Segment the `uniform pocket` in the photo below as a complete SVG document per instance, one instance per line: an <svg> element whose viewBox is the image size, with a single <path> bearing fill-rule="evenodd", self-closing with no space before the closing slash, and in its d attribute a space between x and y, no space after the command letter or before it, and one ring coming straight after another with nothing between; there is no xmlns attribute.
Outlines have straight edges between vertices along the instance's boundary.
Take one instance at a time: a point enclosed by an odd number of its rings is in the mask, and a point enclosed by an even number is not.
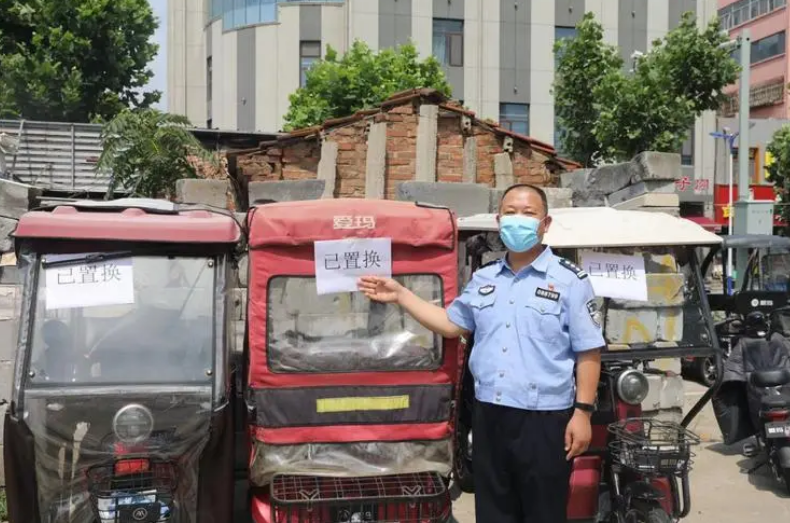
<svg viewBox="0 0 790 523"><path fill-rule="evenodd" d="M561 318L561 306L559 302L543 299L532 299L525 306L523 312L522 326L525 330L526 335L533 338L551 342L559 342L563 333Z"/></svg>
<svg viewBox="0 0 790 523"><path fill-rule="evenodd" d="M496 302L496 297L494 294L485 296L480 295L475 297L469 302L475 319L475 328L478 333L486 332L492 328L492 324L495 320L495 315L493 314L494 306Z"/></svg>

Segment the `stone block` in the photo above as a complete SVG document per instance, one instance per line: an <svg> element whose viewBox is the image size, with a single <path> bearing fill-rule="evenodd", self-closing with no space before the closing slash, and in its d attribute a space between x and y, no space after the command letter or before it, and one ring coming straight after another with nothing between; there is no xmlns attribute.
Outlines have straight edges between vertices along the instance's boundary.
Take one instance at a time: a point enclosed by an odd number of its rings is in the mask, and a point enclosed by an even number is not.
<svg viewBox="0 0 790 523"><path fill-rule="evenodd" d="M323 194L323 198L333 198L336 184L337 168L337 159L339 146L337 142L326 140L322 142L321 155L317 171L317 179L324 181L325 183Z"/></svg>
<svg viewBox="0 0 790 523"><path fill-rule="evenodd" d="M326 182L323 180L284 180L282 181L256 181L248 183L248 191L249 201L251 205L256 202L261 203L284 202L293 201L314 200L322 198L324 191Z"/></svg>
<svg viewBox="0 0 790 523"><path fill-rule="evenodd" d="M462 179L464 183L476 183L477 179L477 141L475 137L472 136L467 138L464 143L463 156L463 165L464 167Z"/></svg>
<svg viewBox="0 0 790 523"><path fill-rule="evenodd" d="M652 273L656 274L661 273L678 273L678 266L674 254L664 254L642 253L645 261L645 269L648 274Z"/></svg>
<svg viewBox="0 0 790 523"><path fill-rule="evenodd" d="M685 394L684 381L682 377L678 375L663 375L661 380L660 403L659 409L664 409L683 408L684 404Z"/></svg>
<svg viewBox="0 0 790 523"><path fill-rule="evenodd" d="M445 182L431 182L409 181L397 184L397 199L403 201L411 201L429 203L449 207L459 216L468 216L476 214L489 213L490 190L485 185Z"/></svg>
<svg viewBox="0 0 790 523"><path fill-rule="evenodd" d="M17 301L21 291L20 287L16 285L0 285L0 320L5 319L16 319L19 315L17 310L18 306L18 301Z"/></svg>
<svg viewBox="0 0 790 523"><path fill-rule="evenodd" d="M679 206L679 196L675 193L670 194L664 193L648 193L611 205L614 208L621 210L646 210L643 208L673 208Z"/></svg>
<svg viewBox="0 0 790 523"><path fill-rule="evenodd" d="M649 151L640 153L632 159L632 163L636 168L631 182L635 183L646 180L677 180L681 178L682 167L681 166L681 155L674 153L666 153Z"/></svg>
<svg viewBox="0 0 790 523"><path fill-rule="evenodd" d="M14 250L14 239L10 236L15 230L18 222L14 219L5 217L0 217L0 252L8 252Z"/></svg>
<svg viewBox="0 0 790 523"><path fill-rule="evenodd" d="M587 184L589 188L606 195L614 193L624 188L630 184L635 173L633 164L629 162L602 166L597 168L588 175Z"/></svg>
<svg viewBox="0 0 790 523"><path fill-rule="evenodd" d="M231 352L242 353L244 348L245 326L245 321L234 321L230 323L230 327L232 330L230 339L231 339L232 346L230 348Z"/></svg>
<svg viewBox="0 0 790 523"><path fill-rule="evenodd" d="M643 181L627 186L624 188L608 195L607 200L609 206L632 199L643 194L654 193L668 194L669 193L675 194L675 183L672 181L656 180Z"/></svg>
<svg viewBox="0 0 790 523"><path fill-rule="evenodd" d="M0 285L14 285L22 283L20 273L18 269L15 265L10 265L6 266L0 266Z"/></svg>
<svg viewBox="0 0 790 523"><path fill-rule="evenodd" d="M573 191L568 188L543 187L543 189L546 194L549 208L549 210L557 208L567 208L573 206L572 197L573 199ZM502 196L506 189L490 189L490 212L495 213L498 211Z"/></svg>
<svg viewBox="0 0 790 523"><path fill-rule="evenodd" d="M652 368L676 375L681 375L681 360L678 358L663 358L655 360L651 364L651 368Z"/></svg>
<svg viewBox="0 0 790 523"><path fill-rule="evenodd" d="M496 189L505 189L514 183L513 169L512 160L509 153L500 153L494 155L494 163L495 185Z"/></svg>
<svg viewBox="0 0 790 523"><path fill-rule="evenodd" d="M646 375L649 385L648 392L642 403L642 409L645 411L655 411L660 409L661 403L661 395L663 387L663 376L660 374L648 374Z"/></svg>
<svg viewBox="0 0 790 523"><path fill-rule="evenodd" d="M417 135L415 169L415 178L418 181L429 182L436 182L436 176L437 139L438 121L438 106L430 104L420 105Z"/></svg>
<svg viewBox="0 0 790 523"><path fill-rule="evenodd" d="M19 322L15 319L0 319L0 361L14 361L15 359L17 346L18 332L17 333Z"/></svg>
<svg viewBox="0 0 790 523"><path fill-rule="evenodd" d="M244 253L239 256L238 265L238 273L239 283L241 287L246 288L248 287L248 280L249 262L247 253Z"/></svg>
<svg viewBox="0 0 790 523"><path fill-rule="evenodd" d="M682 307L670 307L666 308L658 309L658 326L656 336L658 340L670 342L679 342L683 340L683 311Z"/></svg>
<svg viewBox="0 0 790 523"><path fill-rule="evenodd" d="M648 411L643 411L643 417L657 420L662 422L666 422L680 424L683 418L683 412L682 408L676 408L672 409L667 409Z"/></svg>
<svg viewBox="0 0 790 523"><path fill-rule="evenodd" d="M0 361L0 399L4 399L9 403L11 400L11 393L13 385L13 381L14 361Z"/></svg>
<svg viewBox="0 0 790 523"><path fill-rule="evenodd" d="M577 170L560 173L560 188L569 188L573 190L585 188L587 185L588 178L593 169L579 169Z"/></svg>
<svg viewBox="0 0 790 523"><path fill-rule="evenodd" d="M41 189L28 185L9 180L0 180L0 217L9 218L17 220L31 208L35 206L42 193Z"/></svg>
<svg viewBox="0 0 790 523"><path fill-rule="evenodd" d="M658 311L654 309L615 309L610 306L606 312L605 331L607 342L614 344L628 344L651 343L656 341L658 326Z"/></svg>
<svg viewBox="0 0 790 523"><path fill-rule="evenodd" d="M207 205L225 209L229 208L229 204L235 200L233 188L228 180L202 179L181 179L176 182L175 198L177 203Z"/></svg>
<svg viewBox="0 0 790 523"><path fill-rule="evenodd" d="M577 189L573 191L572 201L573 207L602 207L606 206L606 196L603 192L587 188Z"/></svg>
<svg viewBox="0 0 790 523"><path fill-rule="evenodd" d="M381 199L385 197L387 126L387 122L379 122L371 125L367 141L365 185L365 197L371 199Z"/></svg>
<svg viewBox="0 0 790 523"><path fill-rule="evenodd" d="M247 319L247 301L248 293L246 288L237 288L229 290L231 300L230 301L232 309L232 319L239 321Z"/></svg>
<svg viewBox="0 0 790 523"><path fill-rule="evenodd" d="M684 303L684 294L685 278L683 274L674 273L676 274L646 274L647 292L648 302L612 299L611 303L613 307L623 309L632 309L649 308L682 306Z"/></svg>

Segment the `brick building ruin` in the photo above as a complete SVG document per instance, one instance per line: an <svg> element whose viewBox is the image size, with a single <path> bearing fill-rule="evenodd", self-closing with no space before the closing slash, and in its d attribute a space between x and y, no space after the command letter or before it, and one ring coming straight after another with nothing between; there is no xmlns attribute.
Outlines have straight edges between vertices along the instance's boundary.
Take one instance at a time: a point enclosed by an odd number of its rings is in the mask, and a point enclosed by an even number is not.
<svg viewBox="0 0 790 523"><path fill-rule="evenodd" d="M572 162L559 158L552 146L510 131L492 122L478 119L474 114L431 88L397 93L374 109L360 111L350 116L326 121L321 125L297 130L261 144L254 150L234 151L238 179L242 184L263 181L319 180L323 182L323 197L381 198L396 199L399 183L408 181L479 184L491 188L503 188L515 182L525 182L547 187L557 186L559 173L580 167Z"/></svg>

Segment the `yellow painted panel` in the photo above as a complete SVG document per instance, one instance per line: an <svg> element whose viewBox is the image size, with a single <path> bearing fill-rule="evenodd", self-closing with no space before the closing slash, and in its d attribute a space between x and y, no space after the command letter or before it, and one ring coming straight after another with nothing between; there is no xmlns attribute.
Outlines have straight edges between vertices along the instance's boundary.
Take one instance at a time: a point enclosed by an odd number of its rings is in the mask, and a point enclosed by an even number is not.
<svg viewBox="0 0 790 523"><path fill-rule="evenodd" d="M385 410L403 410L409 408L409 395L403 395L401 396L361 397L325 398L316 400L316 413L328 413L343 412Z"/></svg>

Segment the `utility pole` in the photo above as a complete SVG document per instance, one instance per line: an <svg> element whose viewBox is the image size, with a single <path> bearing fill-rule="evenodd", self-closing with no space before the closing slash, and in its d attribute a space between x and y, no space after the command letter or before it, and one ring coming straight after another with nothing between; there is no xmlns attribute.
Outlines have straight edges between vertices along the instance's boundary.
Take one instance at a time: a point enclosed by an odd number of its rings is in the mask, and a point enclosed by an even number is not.
<svg viewBox="0 0 790 523"><path fill-rule="evenodd" d="M736 219L735 230L729 233L743 234L748 233L746 215L749 211L748 202L751 198L749 183L749 167L750 145L749 135L750 105L750 73L751 51L751 38L749 28L744 28L738 38L740 53L740 63L741 67L739 97L739 115L738 198L737 204L730 203L730 211L742 219ZM736 288L740 288L745 274L748 252L744 249L736 249L736 271L734 277Z"/></svg>

